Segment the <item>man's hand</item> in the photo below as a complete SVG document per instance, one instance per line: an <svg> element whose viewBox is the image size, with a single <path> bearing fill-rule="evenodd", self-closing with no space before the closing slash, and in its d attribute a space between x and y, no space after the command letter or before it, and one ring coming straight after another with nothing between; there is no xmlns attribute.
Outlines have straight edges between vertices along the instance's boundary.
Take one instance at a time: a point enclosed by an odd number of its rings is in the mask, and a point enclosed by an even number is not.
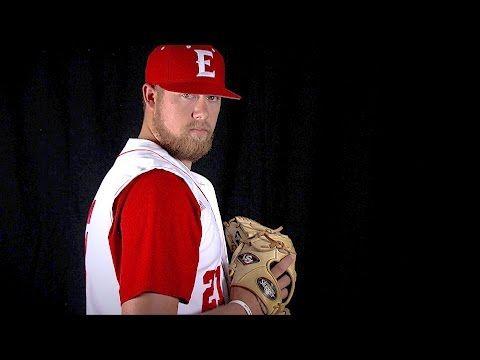
<svg viewBox="0 0 480 360"><path fill-rule="evenodd" d="M296 257L293 253L284 258L271 269L272 273L278 281L278 284L282 295L282 299L286 299L289 293L288 290L288 286L292 283L289 275L285 273L287 268L294 262ZM245 302L250 308L254 315L263 315L266 313L266 309L264 305L257 297L254 293L244 288L240 287L233 287L230 295L232 300L241 300Z"/></svg>
<svg viewBox="0 0 480 360"><path fill-rule="evenodd" d="M297 275L295 269L295 260L296 252L291 239L288 235L281 233L282 227L271 229L251 219L240 216L236 216L224 224L226 240L232 254L229 269L230 288L233 293L232 298L246 296L243 292L238 293L236 288L242 288L254 294L256 299L261 302L262 313L270 315L290 313L286 307L291 300L294 293Z"/></svg>

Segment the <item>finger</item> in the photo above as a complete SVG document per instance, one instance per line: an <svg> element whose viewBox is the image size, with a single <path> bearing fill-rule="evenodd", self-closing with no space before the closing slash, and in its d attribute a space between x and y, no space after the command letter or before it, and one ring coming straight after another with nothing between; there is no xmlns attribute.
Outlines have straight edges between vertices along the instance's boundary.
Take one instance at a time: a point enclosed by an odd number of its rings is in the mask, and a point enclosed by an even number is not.
<svg viewBox="0 0 480 360"><path fill-rule="evenodd" d="M286 275L283 275L278 281L278 285L280 289L286 288L287 286L291 284L291 280L290 276Z"/></svg>
<svg viewBox="0 0 480 360"><path fill-rule="evenodd" d="M286 299L288 296L288 291L287 289L283 289L281 292L282 300Z"/></svg>
<svg viewBox="0 0 480 360"><path fill-rule="evenodd" d="M272 268L272 274L277 278L284 273L289 266L293 263L295 258L293 254L290 254L282 259L281 261Z"/></svg>

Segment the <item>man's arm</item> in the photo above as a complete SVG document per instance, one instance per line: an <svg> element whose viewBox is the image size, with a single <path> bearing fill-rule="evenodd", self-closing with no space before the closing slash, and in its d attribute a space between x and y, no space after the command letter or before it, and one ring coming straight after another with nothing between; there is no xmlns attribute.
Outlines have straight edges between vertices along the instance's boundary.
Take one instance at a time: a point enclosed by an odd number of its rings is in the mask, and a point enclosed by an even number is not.
<svg viewBox="0 0 480 360"><path fill-rule="evenodd" d="M162 314L177 313L178 301L188 301L193 290L199 257L199 248L202 234L201 221L201 209L196 199L185 181L174 174L164 170L155 169L138 176L120 193L116 200L114 223L108 239L120 288L120 298L123 314ZM169 297L176 298L173 302ZM163 298L161 294L169 295Z"/></svg>
<svg viewBox="0 0 480 360"><path fill-rule="evenodd" d="M122 304L122 315L177 315L179 300L173 297L155 293L145 293L137 297L129 300ZM288 295L287 287L290 285L290 278L284 273L290 264L294 261L295 257L291 255L287 256L272 268L272 272L277 279L284 300ZM231 294L231 299L243 300L250 308L254 315L264 315L260 303L254 294L247 290L239 287L233 287ZM242 306L236 303L229 303L203 313L200 315L245 315L245 311Z"/></svg>
<svg viewBox="0 0 480 360"><path fill-rule="evenodd" d="M161 294L151 293L145 293L137 297L127 301L122 304L122 315L176 315L178 310L179 299ZM245 310L239 305L235 303L227 303L229 304L219 306L216 308L201 314L208 315L245 315ZM248 291L243 289L239 289L241 294L244 292L242 296L243 300L251 307L253 314L262 314L259 303L254 306L257 302L255 296ZM246 300L249 294L251 295L250 300Z"/></svg>
<svg viewBox="0 0 480 360"><path fill-rule="evenodd" d="M144 294L124 302L121 307L122 309L122 315L177 315L179 300L173 297L155 293L144 293Z"/></svg>

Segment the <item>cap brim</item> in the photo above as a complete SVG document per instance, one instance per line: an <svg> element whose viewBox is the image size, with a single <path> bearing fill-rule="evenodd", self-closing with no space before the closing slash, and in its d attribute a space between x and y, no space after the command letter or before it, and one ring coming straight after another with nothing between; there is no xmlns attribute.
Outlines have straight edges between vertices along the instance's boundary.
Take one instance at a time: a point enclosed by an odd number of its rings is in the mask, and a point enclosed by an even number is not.
<svg viewBox="0 0 480 360"><path fill-rule="evenodd" d="M231 99L240 100L241 96L227 89L222 87L210 86L207 84L178 83L164 83L159 85L166 90L174 92L209 95L213 95Z"/></svg>

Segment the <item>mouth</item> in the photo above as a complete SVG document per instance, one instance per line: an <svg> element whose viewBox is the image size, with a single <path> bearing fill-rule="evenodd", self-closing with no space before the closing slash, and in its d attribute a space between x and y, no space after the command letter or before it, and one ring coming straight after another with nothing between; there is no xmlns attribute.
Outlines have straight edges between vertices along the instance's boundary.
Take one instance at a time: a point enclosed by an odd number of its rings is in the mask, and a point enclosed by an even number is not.
<svg viewBox="0 0 480 360"><path fill-rule="evenodd" d="M208 130L204 129L200 129L194 128L195 129L190 129L190 133L191 131L192 133L200 135L204 135L209 133Z"/></svg>

